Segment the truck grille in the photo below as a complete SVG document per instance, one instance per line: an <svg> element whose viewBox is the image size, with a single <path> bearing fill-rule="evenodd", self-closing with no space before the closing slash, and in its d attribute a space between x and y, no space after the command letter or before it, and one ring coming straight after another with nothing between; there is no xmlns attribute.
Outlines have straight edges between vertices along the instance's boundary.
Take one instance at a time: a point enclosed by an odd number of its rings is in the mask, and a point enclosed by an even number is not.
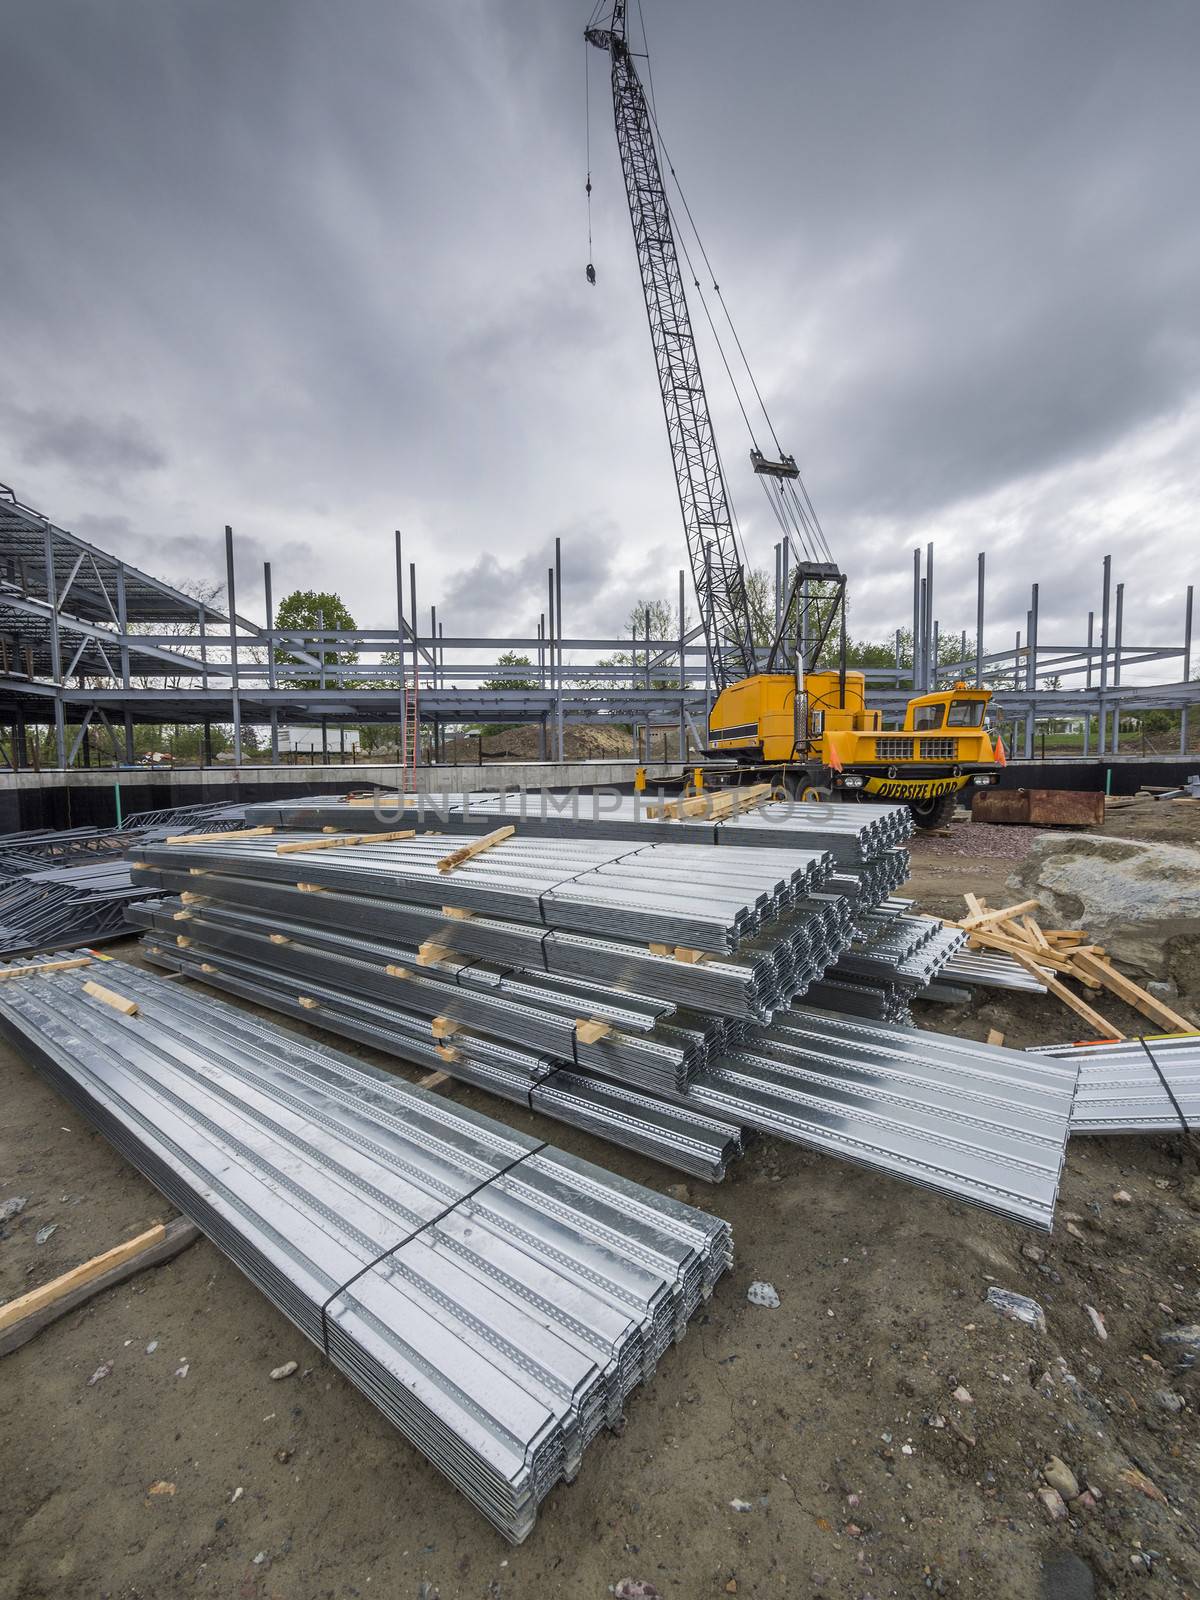
<svg viewBox="0 0 1200 1600"><path fill-rule="evenodd" d="M952 737L938 737L934 738L922 738L921 743L921 755L924 760L954 760L956 756L956 740Z"/></svg>
<svg viewBox="0 0 1200 1600"><path fill-rule="evenodd" d="M877 737L875 743L876 759L890 761L906 761L914 758L914 742L912 738L889 737Z"/></svg>

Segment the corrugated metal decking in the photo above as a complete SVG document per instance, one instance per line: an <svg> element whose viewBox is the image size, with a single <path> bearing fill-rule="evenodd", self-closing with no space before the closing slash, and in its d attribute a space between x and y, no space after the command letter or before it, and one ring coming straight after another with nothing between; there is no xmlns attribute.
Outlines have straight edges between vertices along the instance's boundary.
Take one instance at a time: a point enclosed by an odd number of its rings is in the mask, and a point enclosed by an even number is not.
<svg viewBox="0 0 1200 1600"><path fill-rule="evenodd" d="M728 1225L326 1049L120 963L104 964L103 982L138 1005L137 1015L125 1016L84 991L87 969L0 983L0 1031L175 1204L198 1224L262 1290L512 1542L531 1530L539 1503L558 1482L574 1476L590 1439L620 1418L628 1393L643 1382L730 1262Z"/></svg>

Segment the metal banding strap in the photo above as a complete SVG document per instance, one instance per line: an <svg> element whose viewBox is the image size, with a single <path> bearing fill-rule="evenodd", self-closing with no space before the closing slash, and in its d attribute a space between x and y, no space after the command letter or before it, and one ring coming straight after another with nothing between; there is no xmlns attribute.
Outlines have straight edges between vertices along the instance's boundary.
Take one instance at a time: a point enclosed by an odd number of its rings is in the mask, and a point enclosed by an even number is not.
<svg viewBox="0 0 1200 1600"><path fill-rule="evenodd" d="M1138 1040L1151 1063L1167 1095L1178 1118L1185 1138L1200 1150L1200 1142L1195 1139L1188 1124L1185 1114L1176 1097L1166 1076L1151 1050L1144 1035L1138 1035Z"/></svg>
<svg viewBox="0 0 1200 1600"><path fill-rule="evenodd" d="M548 1148L548 1141L543 1141L487 1177L407 1235L390 1246L374 1259L367 1263L336 1289L321 1305L320 1316L323 1352L329 1359L328 1307L358 1280L390 1256L442 1220L459 1206L471 1199L487 1186L510 1172L524 1161Z"/></svg>

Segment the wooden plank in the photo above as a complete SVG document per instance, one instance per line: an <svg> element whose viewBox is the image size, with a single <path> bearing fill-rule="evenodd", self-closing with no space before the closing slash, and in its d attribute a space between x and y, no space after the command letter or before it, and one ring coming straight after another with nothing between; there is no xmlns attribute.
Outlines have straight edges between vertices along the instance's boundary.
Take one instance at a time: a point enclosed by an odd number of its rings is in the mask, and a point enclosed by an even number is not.
<svg viewBox="0 0 1200 1600"><path fill-rule="evenodd" d="M1068 976L1077 975L1072 960L1074 952L1060 954L1036 949L1023 939L1017 939L989 928L984 930L972 930L968 938L968 948L990 950L1015 956L1019 953L1034 957L1045 965ZM1091 987L1097 986L1093 980Z"/></svg>
<svg viewBox="0 0 1200 1600"><path fill-rule="evenodd" d="M673 956L673 947L664 943L650 943L648 946L650 953L660 956Z"/></svg>
<svg viewBox="0 0 1200 1600"><path fill-rule="evenodd" d="M473 911L458 907L444 905L441 909L443 915L449 919L459 921L471 920L476 915Z"/></svg>
<svg viewBox="0 0 1200 1600"><path fill-rule="evenodd" d="M4 1330L0 1337L0 1357L25 1344L44 1328L101 1293L120 1284L142 1271L171 1259L202 1236L194 1223L180 1216L165 1226L158 1224L132 1240L105 1253L0 1309L0 1325ZM41 1302L36 1308L30 1307L17 1317L6 1316L11 1306L18 1306L36 1296ZM46 1292L55 1291L53 1298L47 1299Z"/></svg>
<svg viewBox="0 0 1200 1600"><path fill-rule="evenodd" d="M172 920L177 922L180 921L187 921L192 919L193 913L189 910L185 909L172 914Z"/></svg>
<svg viewBox="0 0 1200 1600"><path fill-rule="evenodd" d="M986 1042L989 1046L1002 1046L1004 1042L1004 1033L996 1028L991 1027L988 1032Z"/></svg>
<svg viewBox="0 0 1200 1600"><path fill-rule="evenodd" d="M1115 970L1109 962L1091 953L1073 952L1074 960L1078 968L1092 976L1124 1003L1163 1026L1186 1033L1197 1032L1196 1024L1189 1021L1132 980Z"/></svg>
<svg viewBox="0 0 1200 1600"><path fill-rule="evenodd" d="M184 891L180 897L183 903L189 905L204 905L210 903L210 897L189 891Z"/></svg>
<svg viewBox="0 0 1200 1600"><path fill-rule="evenodd" d="M1019 964L1045 984L1053 994L1084 1019L1104 1037L1120 1040L1126 1037L1102 1016L1069 990L1048 970L1030 956L1014 951L1012 956Z"/></svg>
<svg viewBox="0 0 1200 1600"><path fill-rule="evenodd" d="M703 962L706 958L707 953L701 950L682 946L676 946L673 953L675 960L687 964L698 964Z"/></svg>
<svg viewBox="0 0 1200 1600"><path fill-rule="evenodd" d="M298 882L297 886L298 892L313 894L322 894L330 892L326 887L309 882Z"/></svg>
<svg viewBox="0 0 1200 1600"><path fill-rule="evenodd" d="M446 959L451 954L449 950L433 941L426 941L419 947L417 961L419 966L428 966L436 964Z"/></svg>
<svg viewBox="0 0 1200 1600"><path fill-rule="evenodd" d="M24 1317L53 1303L81 1285L89 1282L111 1269L121 1265L152 1245L161 1242L165 1235L165 1225L157 1223L143 1233L87 1261L45 1284L0 1306L0 1330L10 1328Z"/></svg>
<svg viewBox="0 0 1200 1600"><path fill-rule="evenodd" d="M1024 915L1021 920L1021 925L1030 936L1034 944L1042 951L1047 951L1051 948L1035 919L1029 915Z"/></svg>
<svg viewBox="0 0 1200 1600"><path fill-rule="evenodd" d="M92 964L92 957L84 957L40 963L32 963L0 970L0 981L44 973L79 969Z"/></svg>
<svg viewBox="0 0 1200 1600"><path fill-rule="evenodd" d="M585 1044L593 1044L610 1034L613 1030L611 1023L593 1018L591 1019L576 1019L574 1031L578 1041Z"/></svg>
<svg viewBox="0 0 1200 1600"><path fill-rule="evenodd" d="M292 942L288 937L278 933L274 933L269 936L269 942L276 945L288 945Z"/></svg>
<svg viewBox="0 0 1200 1600"><path fill-rule="evenodd" d="M446 874L482 853L491 849L513 835L516 831L514 825L506 824L472 841L438 860L436 864L439 871Z"/></svg>
<svg viewBox="0 0 1200 1600"><path fill-rule="evenodd" d="M169 836L165 841L167 845L185 845L232 839L265 837L273 834L276 830L271 825L243 829Z"/></svg>
<svg viewBox="0 0 1200 1600"><path fill-rule="evenodd" d="M438 1015L433 1018L431 1024L431 1032L433 1037L440 1040L450 1037L461 1030L462 1024L458 1021L444 1015Z"/></svg>
<svg viewBox="0 0 1200 1600"><path fill-rule="evenodd" d="M133 1017L140 1014L140 1008L135 1002L109 988L90 979L84 986L84 992L124 1015Z"/></svg>
<svg viewBox="0 0 1200 1600"><path fill-rule="evenodd" d="M461 1054L455 1047L443 1044L438 1044L435 1048L436 1052L441 1059L452 1062L461 1060Z"/></svg>
<svg viewBox="0 0 1200 1600"><path fill-rule="evenodd" d="M211 975L216 973L220 970L216 966L210 963L205 962L200 964L200 972ZM174 974L174 976L184 974Z"/></svg>
<svg viewBox="0 0 1200 1600"><path fill-rule="evenodd" d="M388 964L385 969L386 973L390 976L400 979L406 979L411 976L411 972L409 968L396 964Z"/></svg>
<svg viewBox="0 0 1200 1600"><path fill-rule="evenodd" d="M431 1091L456 1081L448 1074L441 1071L436 1071L430 1073L418 1080L416 1087Z"/></svg>
<svg viewBox="0 0 1200 1600"><path fill-rule="evenodd" d="M319 1009L319 1002L314 998L302 995L297 997L299 1005L306 1010L315 1010Z"/></svg>
<svg viewBox="0 0 1200 1600"><path fill-rule="evenodd" d="M999 922L1009 921L1026 912L1039 910L1039 902L1034 898L1001 909L993 910L981 909L961 920L959 926L967 930L971 930ZM970 903L974 896L963 896Z"/></svg>
<svg viewBox="0 0 1200 1600"><path fill-rule="evenodd" d="M981 915L985 913L986 909L986 901L977 897L972 893L969 892L964 894L964 900L968 907L968 915Z"/></svg>
<svg viewBox="0 0 1200 1600"><path fill-rule="evenodd" d="M367 834L334 834L319 839L282 842L276 846L276 855L296 854L337 848L349 848L416 837L414 828Z"/></svg>
<svg viewBox="0 0 1200 1600"><path fill-rule="evenodd" d="M193 940L189 937L181 934L176 936L175 941L177 947L184 948L189 948Z"/></svg>

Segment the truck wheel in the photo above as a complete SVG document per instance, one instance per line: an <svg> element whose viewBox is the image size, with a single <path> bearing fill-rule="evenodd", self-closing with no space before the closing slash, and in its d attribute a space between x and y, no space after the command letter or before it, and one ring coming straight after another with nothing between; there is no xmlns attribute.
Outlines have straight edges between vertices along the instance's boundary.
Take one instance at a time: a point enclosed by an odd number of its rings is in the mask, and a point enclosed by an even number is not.
<svg viewBox="0 0 1200 1600"><path fill-rule="evenodd" d="M831 803L834 798L831 789L818 785L803 785L799 792L799 798L806 802Z"/></svg>
<svg viewBox="0 0 1200 1600"><path fill-rule="evenodd" d="M949 824L957 804L957 794L952 792L937 797L910 802L910 809L918 826L925 829L933 829Z"/></svg>

